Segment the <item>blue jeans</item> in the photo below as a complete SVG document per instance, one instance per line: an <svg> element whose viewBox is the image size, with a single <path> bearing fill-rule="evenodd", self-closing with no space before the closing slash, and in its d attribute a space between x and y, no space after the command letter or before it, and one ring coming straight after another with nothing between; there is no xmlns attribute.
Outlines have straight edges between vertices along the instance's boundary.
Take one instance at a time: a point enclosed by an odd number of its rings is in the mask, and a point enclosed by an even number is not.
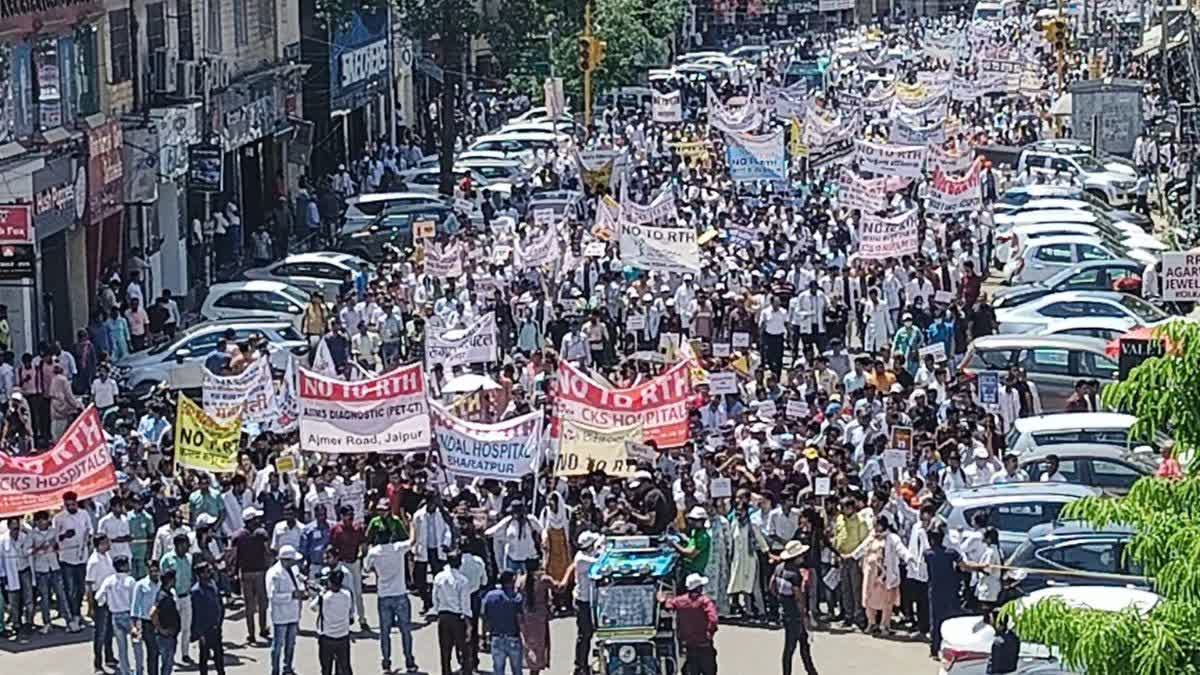
<svg viewBox="0 0 1200 675"><path fill-rule="evenodd" d="M392 628L396 627L400 633L407 668L415 668L416 662L413 653L413 647L411 617L411 605L408 595L377 597L377 605L380 618L380 627L379 632L382 657L382 667L386 672L391 666L391 646L390 633Z"/></svg>
<svg viewBox="0 0 1200 675"><path fill-rule="evenodd" d="M111 614L112 625L116 640L117 648L118 670L119 675L131 675L129 659L129 641L131 629L131 617L129 612L121 612Z"/></svg>
<svg viewBox="0 0 1200 675"><path fill-rule="evenodd" d="M161 667L159 671L159 675L173 675L174 663L174 655L176 647L176 636L166 636L159 634L156 637L161 663ZM152 627L148 629L154 630Z"/></svg>
<svg viewBox="0 0 1200 675"><path fill-rule="evenodd" d="M491 652L493 663L492 675L504 675L506 661L511 675L522 675L523 665L523 647L520 637L492 636L491 641Z"/></svg>
<svg viewBox="0 0 1200 675"><path fill-rule="evenodd" d="M67 600L67 604L71 618L81 619L81 609L84 590L86 564L77 565L65 563L60 564Z"/></svg>
<svg viewBox="0 0 1200 675"><path fill-rule="evenodd" d="M59 569L46 572L39 572L35 574L37 591L40 597L40 604L43 623L46 627L51 624L50 611L50 595L51 589L57 601L59 614L68 622L72 615L68 607L68 601L65 591L63 575Z"/></svg>
<svg viewBox="0 0 1200 675"><path fill-rule="evenodd" d="M272 675L279 675L293 672L293 664L298 625L297 623L287 623L283 624L275 624L273 628L271 650ZM283 657L282 672L280 661L281 653Z"/></svg>

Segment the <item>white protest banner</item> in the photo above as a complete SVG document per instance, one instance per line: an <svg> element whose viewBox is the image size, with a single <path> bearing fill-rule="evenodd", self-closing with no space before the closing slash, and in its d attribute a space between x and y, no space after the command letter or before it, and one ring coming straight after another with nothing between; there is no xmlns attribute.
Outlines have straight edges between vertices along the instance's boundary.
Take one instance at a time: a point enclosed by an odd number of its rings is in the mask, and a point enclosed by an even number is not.
<svg viewBox="0 0 1200 675"><path fill-rule="evenodd" d="M813 488L814 486L814 495L819 497L828 496L832 494L831 478L827 476L819 476L814 479Z"/></svg>
<svg viewBox="0 0 1200 675"><path fill-rule="evenodd" d="M607 195L596 201L596 213L594 223L591 229L591 234L598 240L606 242L615 240L620 228L621 208L619 204Z"/></svg>
<svg viewBox="0 0 1200 675"><path fill-rule="evenodd" d="M1020 88L1020 81L1024 66L1020 61L1014 61L987 58L979 60L979 68L976 80L977 86L981 94L1010 93L1017 93Z"/></svg>
<svg viewBox="0 0 1200 675"><path fill-rule="evenodd" d="M549 208L545 208L541 209L537 209L533 211L533 223L540 227L548 227L553 225L557 219L555 211Z"/></svg>
<svg viewBox="0 0 1200 675"><path fill-rule="evenodd" d="M782 184L787 181L787 163L785 145L785 131L778 127L773 133L761 135L727 133L727 163L731 179L736 182L768 181Z"/></svg>
<svg viewBox="0 0 1200 675"><path fill-rule="evenodd" d="M864 259L871 260L885 259L914 254L919 250L917 209L913 209L907 212L887 218L864 214L860 224L861 230L859 256Z"/></svg>
<svg viewBox="0 0 1200 675"><path fill-rule="evenodd" d="M559 360L558 380L555 384L554 421L551 432L553 438L560 437L557 428L562 421L571 420L607 428L633 424L644 425L644 438L632 439L646 442L654 440L660 448L675 447L685 444L691 434L688 415L691 398L691 364L686 361L679 361L663 374L630 388L614 389L601 385L565 360Z"/></svg>
<svg viewBox="0 0 1200 675"><path fill-rule="evenodd" d="M456 365L493 362L497 360L497 330L494 312L490 312L475 321L464 329L448 331L439 336L428 330L425 336L425 354L426 362L431 369L435 363L441 363L446 370Z"/></svg>
<svg viewBox="0 0 1200 675"><path fill-rule="evenodd" d="M937 121L923 125L913 125L904 117L892 119L892 124L889 136L889 142L896 144L919 145L932 145L944 143L946 139L945 124L941 121Z"/></svg>
<svg viewBox="0 0 1200 675"><path fill-rule="evenodd" d="M949 291L939 290L934 293L934 301L936 304L947 305L952 302L953 296Z"/></svg>
<svg viewBox="0 0 1200 675"><path fill-rule="evenodd" d="M859 169L886 176L901 176L915 178L922 177L922 168L927 150L925 146L917 146L880 144L859 140L855 140L856 158L859 165Z"/></svg>
<svg viewBox="0 0 1200 675"><path fill-rule="evenodd" d="M712 395L738 394L738 387L737 374L733 372L709 372L709 390Z"/></svg>
<svg viewBox="0 0 1200 675"><path fill-rule="evenodd" d="M809 407L806 401L802 399L788 399L785 409L785 416L791 418L802 418L808 416L809 412Z"/></svg>
<svg viewBox="0 0 1200 675"><path fill-rule="evenodd" d="M753 105L732 106L722 102L709 84L706 90L706 107L709 125L714 128L727 133L736 133L752 131L761 125L764 119L759 106Z"/></svg>
<svg viewBox="0 0 1200 675"><path fill-rule="evenodd" d="M653 96L652 118L655 123L676 123L681 122L683 118L682 111L681 92L678 90L664 94L655 92Z"/></svg>
<svg viewBox="0 0 1200 675"><path fill-rule="evenodd" d="M841 172L839 190L837 196L838 201L847 208L858 209L870 213L878 212L886 208L887 200L886 180L882 178L871 179L863 178L851 170L843 168Z"/></svg>
<svg viewBox="0 0 1200 675"><path fill-rule="evenodd" d="M220 377L205 369L202 400L204 413L221 425L240 416L244 424L263 424L276 417L275 389L269 360L264 357L255 361L241 374Z"/></svg>
<svg viewBox="0 0 1200 675"><path fill-rule="evenodd" d="M629 331L636 331L643 330L646 326L646 314L631 314L626 317L625 327Z"/></svg>
<svg viewBox="0 0 1200 675"><path fill-rule="evenodd" d="M931 173L938 169L947 174L959 174L969 169L974 161L975 157L973 152L969 149L962 151L946 148L941 145L934 145L929 148L926 167L927 171Z"/></svg>
<svg viewBox="0 0 1200 675"><path fill-rule="evenodd" d="M442 406L431 404L432 429L444 468L453 476L495 478L502 481L517 480L533 472L542 436L543 412L537 411L494 424L481 424L460 419Z"/></svg>
<svg viewBox="0 0 1200 675"><path fill-rule="evenodd" d="M773 418L777 412L777 406L775 402L771 400L763 400L758 407L758 414L760 417Z"/></svg>
<svg viewBox="0 0 1200 675"><path fill-rule="evenodd" d="M934 214L949 213L981 209L983 205L981 187L981 163L976 161L966 175L960 178L952 178L939 169L935 169L929 185L926 204L926 212Z"/></svg>
<svg viewBox="0 0 1200 675"><path fill-rule="evenodd" d="M984 93L975 79L967 77L960 77L956 76L952 82L950 88L950 95L953 100L961 102L972 102L978 99Z"/></svg>
<svg viewBox="0 0 1200 675"><path fill-rule="evenodd" d="M1193 301L1200 300L1200 253L1184 251L1180 252L1163 252L1162 257L1162 266L1161 279L1163 298L1169 301Z"/></svg>
<svg viewBox="0 0 1200 675"><path fill-rule="evenodd" d="M519 241L514 251L515 255L515 260L520 267L529 268L553 263L561 257L560 241L556 231L553 227L546 227L538 233L525 240Z"/></svg>
<svg viewBox="0 0 1200 675"><path fill-rule="evenodd" d="M659 194L647 205L638 204L629 199L623 199L620 205L620 223L625 224L644 225L658 223L664 221L674 221L677 217L677 207L674 193L668 190Z"/></svg>
<svg viewBox="0 0 1200 675"><path fill-rule="evenodd" d="M715 357L727 357L730 355L731 351L730 343L726 342L721 342L712 344L712 355Z"/></svg>
<svg viewBox="0 0 1200 675"><path fill-rule="evenodd" d="M425 266L426 274L434 278L458 278L463 276L462 255L462 248L458 245L447 247L443 252L430 247L426 249Z"/></svg>
<svg viewBox="0 0 1200 675"><path fill-rule="evenodd" d="M750 334L747 332L734 332L732 335L732 346L735 348L748 348L750 343Z"/></svg>
<svg viewBox="0 0 1200 675"><path fill-rule="evenodd" d="M358 453L376 452L387 453L427 448L430 444L430 420L423 364L415 363L368 380L348 381L332 378L301 368L298 374L300 409L300 449L307 452Z"/></svg>
<svg viewBox="0 0 1200 675"><path fill-rule="evenodd" d="M597 470L611 477L629 478L635 473L636 465L627 455L627 442L641 442L644 435L643 425L639 423L619 428L597 427L565 419L561 423L559 454L555 462L554 475L562 477L583 476Z"/></svg>
<svg viewBox="0 0 1200 675"><path fill-rule="evenodd" d="M651 271L686 273L695 273L701 270L700 252L695 230L691 228L662 228L627 223L622 226L619 240L620 256L623 264Z"/></svg>
<svg viewBox="0 0 1200 675"><path fill-rule="evenodd" d="M909 452L903 449L886 449L883 453L882 458L885 472L890 480L896 473L903 474L908 462Z"/></svg>
<svg viewBox="0 0 1200 675"><path fill-rule="evenodd" d="M947 361L947 357L944 343L939 341L925 347L920 348L919 353L922 361L927 354L933 356L935 363L938 363Z"/></svg>
<svg viewBox="0 0 1200 675"><path fill-rule="evenodd" d="M606 243L599 241L589 242L585 247L583 253L584 257L603 257L606 251Z"/></svg>

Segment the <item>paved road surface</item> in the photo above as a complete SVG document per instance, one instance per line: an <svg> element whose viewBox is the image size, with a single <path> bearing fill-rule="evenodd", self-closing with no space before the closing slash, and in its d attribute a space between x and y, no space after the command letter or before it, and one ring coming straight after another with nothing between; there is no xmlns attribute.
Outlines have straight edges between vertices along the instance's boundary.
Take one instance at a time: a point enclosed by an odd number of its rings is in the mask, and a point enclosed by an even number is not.
<svg viewBox="0 0 1200 675"><path fill-rule="evenodd" d="M813 645L814 659L821 675L856 675L866 672L886 672L892 675L934 675L938 665L927 656L928 645L907 642L902 639L888 640L868 637L856 632L816 632ZM22 641L0 640L0 662L6 675L91 675L91 633L70 635L57 631L48 636ZM738 675L775 675L780 673L783 632L723 625L718 633L717 642L719 671ZM234 609L225 625L227 675L269 675L270 651L268 647L244 647L245 627L239 610ZM552 655L550 675L570 675L575 631L573 618L562 618L552 623ZM414 636L416 657L422 673L440 675L436 626L420 626ZM378 675L381 671L377 634L373 632L356 640L352 649L355 675ZM316 639L312 637L313 617L306 609L301 636L298 641L295 664L299 675L319 674ZM399 637L393 631L393 661L403 662ZM368 616L372 627L378 627L372 596L368 597ZM484 653L480 667L481 673L490 673L491 658ZM794 660L794 674L805 675L798 654ZM194 644L191 656L197 657Z"/></svg>

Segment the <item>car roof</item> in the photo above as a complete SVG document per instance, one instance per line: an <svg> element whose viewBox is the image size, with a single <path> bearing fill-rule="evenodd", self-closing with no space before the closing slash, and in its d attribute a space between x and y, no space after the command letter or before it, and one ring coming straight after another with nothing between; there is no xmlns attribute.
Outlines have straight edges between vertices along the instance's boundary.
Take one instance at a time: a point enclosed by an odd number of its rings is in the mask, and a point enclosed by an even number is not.
<svg viewBox="0 0 1200 675"><path fill-rule="evenodd" d="M972 487L947 493L947 501L957 508L968 508L972 505L986 503L1024 501L1031 497L1055 497L1069 499L1077 499L1101 494L1099 490L1089 486L1060 482L1012 482Z"/></svg>
<svg viewBox="0 0 1200 675"><path fill-rule="evenodd" d="M1038 524L1029 530L1029 539L1075 538L1085 536L1133 535L1137 531L1129 525L1112 523L1098 528L1089 522L1076 520L1067 520Z"/></svg>
<svg viewBox="0 0 1200 675"><path fill-rule="evenodd" d="M177 335L177 339L189 337L200 334L216 331L224 331L230 328L236 329L248 327L263 330L279 330L294 327L292 322L284 320L277 320L248 317L237 318L205 321L187 328Z"/></svg>
<svg viewBox="0 0 1200 675"><path fill-rule="evenodd" d="M271 280L240 280L214 284L209 287L208 295L212 296L215 293L223 293L246 290L249 291L277 291L285 289L295 289L295 287L284 282Z"/></svg>
<svg viewBox="0 0 1200 675"><path fill-rule="evenodd" d="M1063 331L1078 328L1094 328L1118 330L1129 330L1137 323L1128 318L1094 316L1057 319L1047 325L1046 331Z"/></svg>
<svg viewBox="0 0 1200 675"><path fill-rule="evenodd" d="M1029 246L1026 250L1031 250L1039 246L1063 244L1093 244L1102 243L1098 237L1086 235L1058 235L1044 238L1040 238L1035 242L1030 242Z"/></svg>
<svg viewBox="0 0 1200 675"><path fill-rule="evenodd" d="M976 338L971 344L972 349L1055 348L1081 350L1103 353L1107 345L1103 339L1086 336L1062 335L1043 336L1024 334L1015 334L1011 335L993 335Z"/></svg>
<svg viewBox="0 0 1200 675"><path fill-rule="evenodd" d="M1088 290L1086 291L1060 291L1047 295L1034 302L1043 302L1047 304L1050 302L1065 301L1104 300L1118 303L1125 294L1115 291Z"/></svg>
<svg viewBox="0 0 1200 675"><path fill-rule="evenodd" d="M1073 585L1071 586L1053 586L1033 591L1028 595L1015 600L1018 609L1052 598L1060 600L1068 606L1100 611L1116 612L1134 608L1144 615L1162 600L1161 596L1149 591L1139 589L1115 586L1095 586Z"/></svg>
<svg viewBox="0 0 1200 675"><path fill-rule="evenodd" d="M1019 225L1053 223L1057 221L1068 223L1090 223L1099 219L1095 212L1076 209L1054 208L1028 210L1010 214L995 214L994 220L997 224L1006 225Z"/></svg>
<svg viewBox="0 0 1200 675"><path fill-rule="evenodd" d="M370 193L357 195L346 200L348 205L353 205L359 203L372 203L381 201L402 200L410 199L414 200L433 201L439 200L440 198L426 193L414 192L388 192L386 193Z"/></svg>
<svg viewBox="0 0 1200 675"><path fill-rule="evenodd" d="M1146 452L1135 452L1132 448L1100 443L1065 443L1046 446L1041 446L1019 454L1021 463L1045 459L1048 455L1055 455L1062 459L1084 457L1096 457L1116 459L1124 459L1132 455L1142 456Z"/></svg>
<svg viewBox="0 0 1200 675"><path fill-rule="evenodd" d="M1130 428L1138 420L1135 416L1121 413L1109 412L1068 412L1017 418L1014 422L1014 428L1020 433L1035 433L1047 431L1057 431L1067 429L1097 429Z"/></svg>
<svg viewBox="0 0 1200 675"><path fill-rule="evenodd" d="M354 256L347 253L335 251L319 251L317 252L312 252L292 254L276 262L272 266L287 264L309 262L322 262L338 264L340 263L344 264L358 259Z"/></svg>

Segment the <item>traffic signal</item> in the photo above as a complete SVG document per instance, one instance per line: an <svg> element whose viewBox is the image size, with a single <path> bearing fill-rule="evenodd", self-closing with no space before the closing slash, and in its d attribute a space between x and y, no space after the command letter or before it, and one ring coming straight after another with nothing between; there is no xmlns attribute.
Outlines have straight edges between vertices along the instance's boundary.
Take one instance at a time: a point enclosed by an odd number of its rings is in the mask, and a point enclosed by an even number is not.
<svg viewBox="0 0 1200 675"><path fill-rule="evenodd" d="M1059 27L1056 21L1052 20L1049 20L1043 24L1042 31L1046 42L1052 45L1056 43L1058 39L1058 31Z"/></svg>
<svg viewBox="0 0 1200 675"><path fill-rule="evenodd" d="M580 37L578 40L578 61L580 72L589 72L592 68L592 60L593 42L590 37Z"/></svg>
<svg viewBox="0 0 1200 675"><path fill-rule="evenodd" d="M1043 26L1043 30L1046 41L1050 44L1055 51L1062 51L1066 49L1067 33L1067 27L1063 19L1056 17L1047 21Z"/></svg>
<svg viewBox="0 0 1200 675"><path fill-rule="evenodd" d="M606 55L607 42L600 40L592 40L590 50L590 54L589 63L592 70L597 69L603 61Z"/></svg>

